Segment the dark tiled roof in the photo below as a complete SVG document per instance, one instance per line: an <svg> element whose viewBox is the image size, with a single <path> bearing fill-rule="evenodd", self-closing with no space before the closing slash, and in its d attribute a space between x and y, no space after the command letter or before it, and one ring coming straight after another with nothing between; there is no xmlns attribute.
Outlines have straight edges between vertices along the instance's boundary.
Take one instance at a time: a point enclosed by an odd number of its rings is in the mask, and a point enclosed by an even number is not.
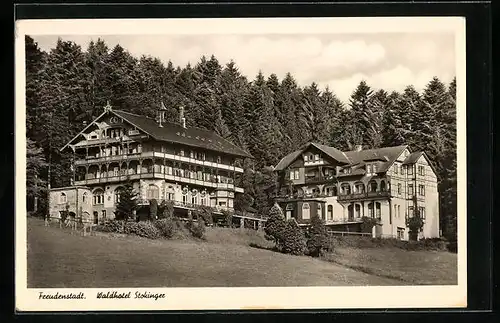
<svg viewBox="0 0 500 323"><path fill-rule="evenodd" d="M280 171L284 169L291 163L301 154L303 150L301 149L288 154L279 161L274 170L276 171Z"/></svg>
<svg viewBox="0 0 500 323"><path fill-rule="evenodd" d="M345 176L362 175L366 173L364 168L365 162L377 162L377 168L378 172L385 172L394 162L407 146L406 145L390 147L386 147L375 149L370 149L358 151L353 151L343 152L335 148L315 143L309 143L304 147L284 157L278 164L275 169L277 171L283 170L299 156L309 145L313 145L327 154L331 157L337 160L349 164L345 167L353 167L351 173L347 174L339 174L339 176Z"/></svg>
<svg viewBox="0 0 500 323"><path fill-rule="evenodd" d="M310 143L314 146L321 150L334 159L340 162L347 163L349 163L349 161L345 154L341 151L333 147L315 143Z"/></svg>
<svg viewBox="0 0 500 323"><path fill-rule="evenodd" d="M163 127L159 127L158 123L154 119L119 110L112 110L113 113L134 125L139 129L145 132L157 140L171 142L190 146L203 148L232 155L253 158L250 154L216 134L215 132L199 128L192 127L188 128L184 128L179 124L168 122L163 122Z"/></svg>
<svg viewBox="0 0 500 323"><path fill-rule="evenodd" d="M417 161L423 154L423 152L421 150L420 152L416 152L412 153L404 160L403 165L409 164L413 164L417 162Z"/></svg>
<svg viewBox="0 0 500 323"><path fill-rule="evenodd" d="M275 168L275 171L279 171L284 169L290 165L295 159L311 145L322 151L329 156L334 159L342 163L349 163L348 159L343 152L333 147L328 146L316 143L309 143L305 144L302 148L291 153L282 158Z"/></svg>

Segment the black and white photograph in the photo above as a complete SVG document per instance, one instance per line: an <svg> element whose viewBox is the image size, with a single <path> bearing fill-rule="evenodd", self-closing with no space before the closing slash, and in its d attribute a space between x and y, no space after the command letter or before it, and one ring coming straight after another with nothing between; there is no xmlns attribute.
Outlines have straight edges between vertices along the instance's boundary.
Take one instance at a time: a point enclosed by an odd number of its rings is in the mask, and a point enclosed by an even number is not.
<svg viewBox="0 0 500 323"><path fill-rule="evenodd" d="M255 19L182 19L95 21L69 20L19 21L16 42L16 151L22 187L16 187L16 300L19 308L43 310L280 308L445 307L466 306L465 199L464 171L465 155L465 24L461 18L433 18Z"/></svg>

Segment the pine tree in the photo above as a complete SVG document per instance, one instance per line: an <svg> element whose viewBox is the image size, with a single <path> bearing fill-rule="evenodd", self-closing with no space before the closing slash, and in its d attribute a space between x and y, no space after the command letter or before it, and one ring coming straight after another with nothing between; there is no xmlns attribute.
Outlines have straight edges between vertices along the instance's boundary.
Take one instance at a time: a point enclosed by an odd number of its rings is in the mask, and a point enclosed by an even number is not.
<svg viewBox="0 0 500 323"><path fill-rule="evenodd" d="M116 212L115 210L117 220L126 220L132 217L134 211L137 210L138 205L137 204L137 199L138 193L134 191L133 187L131 183L126 183L123 190L120 192L120 196L119 201L116 207Z"/></svg>
<svg viewBox="0 0 500 323"><path fill-rule="evenodd" d="M26 177L27 199L34 202L36 198L37 199L45 197L46 191L46 181L42 178L41 173L48 165L43 154L43 150L41 148L37 147L35 142L28 138L26 140ZM31 204L29 207L31 208Z"/></svg>
<svg viewBox="0 0 500 323"><path fill-rule="evenodd" d="M298 255L303 255L307 248L306 243L305 235L303 231L298 224L296 220L292 218L286 222L284 239L283 240L283 245L282 252L287 254Z"/></svg>
<svg viewBox="0 0 500 323"><path fill-rule="evenodd" d="M269 216L265 224L264 231L266 235L266 239L273 241L275 244L277 249L280 250L282 249L284 241L286 223L281 209L278 204L274 204L272 208L271 208L269 212Z"/></svg>
<svg viewBox="0 0 500 323"><path fill-rule="evenodd" d="M367 148L376 148L377 142L373 140L374 136L377 137L378 130L379 128L377 114L372 100L373 90L369 87L365 81L361 81L358 86L352 94L350 100L351 111L350 112L350 125L354 132L360 136L361 141L354 144L361 145ZM351 138L355 140L359 138Z"/></svg>
<svg viewBox="0 0 500 323"><path fill-rule="evenodd" d="M401 99L401 95L398 92L394 91L387 97L388 102L382 114L382 118L381 122L382 126L382 146L393 146L405 144L405 141L402 120L398 110L398 105Z"/></svg>
<svg viewBox="0 0 500 323"><path fill-rule="evenodd" d="M328 238L326 228L322 219L315 213L311 218L311 224L309 228L308 234L307 245L309 255L315 257L319 257L323 253L327 246Z"/></svg>

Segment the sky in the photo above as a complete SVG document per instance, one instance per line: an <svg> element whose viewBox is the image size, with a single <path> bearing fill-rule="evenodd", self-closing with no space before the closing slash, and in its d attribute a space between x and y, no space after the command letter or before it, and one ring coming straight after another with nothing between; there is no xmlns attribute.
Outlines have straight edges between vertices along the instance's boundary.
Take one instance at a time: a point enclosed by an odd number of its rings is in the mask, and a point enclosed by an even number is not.
<svg viewBox="0 0 500 323"><path fill-rule="evenodd" d="M239 34L181 35L106 35L102 36L80 35L45 35L41 36L31 35L43 51L49 51L54 48L58 38L68 41L74 41L85 50L91 40L103 39L111 49L118 43L136 57L147 55L160 58L165 64L170 60L176 66L195 65L203 55L209 57L213 54L223 66L233 59L242 74L252 81L260 70L267 77L273 72L281 80L289 71L301 87L315 82L323 89L328 86L342 101L348 102L350 96L360 81L364 80L374 89L402 91L407 85L414 85L420 92L435 75L448 84L455 75L455 40L453 33L439 32L440 33L392 32L393 33L320 34Z"/></svg>

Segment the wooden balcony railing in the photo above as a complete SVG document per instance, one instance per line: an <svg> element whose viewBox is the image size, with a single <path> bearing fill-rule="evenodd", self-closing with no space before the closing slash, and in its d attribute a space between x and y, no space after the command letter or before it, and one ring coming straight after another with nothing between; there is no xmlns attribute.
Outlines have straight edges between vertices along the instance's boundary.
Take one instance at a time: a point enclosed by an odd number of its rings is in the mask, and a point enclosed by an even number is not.
<svg viewBox="0 0 500 323"><path fill-rule="evenodd" d="M389 197L391 192L387 191L377 191L375 192L370 192L358 193L342 195L339 195L338 198L339 201L345 201L358 200L372 198L376 198Z"/></svg>

